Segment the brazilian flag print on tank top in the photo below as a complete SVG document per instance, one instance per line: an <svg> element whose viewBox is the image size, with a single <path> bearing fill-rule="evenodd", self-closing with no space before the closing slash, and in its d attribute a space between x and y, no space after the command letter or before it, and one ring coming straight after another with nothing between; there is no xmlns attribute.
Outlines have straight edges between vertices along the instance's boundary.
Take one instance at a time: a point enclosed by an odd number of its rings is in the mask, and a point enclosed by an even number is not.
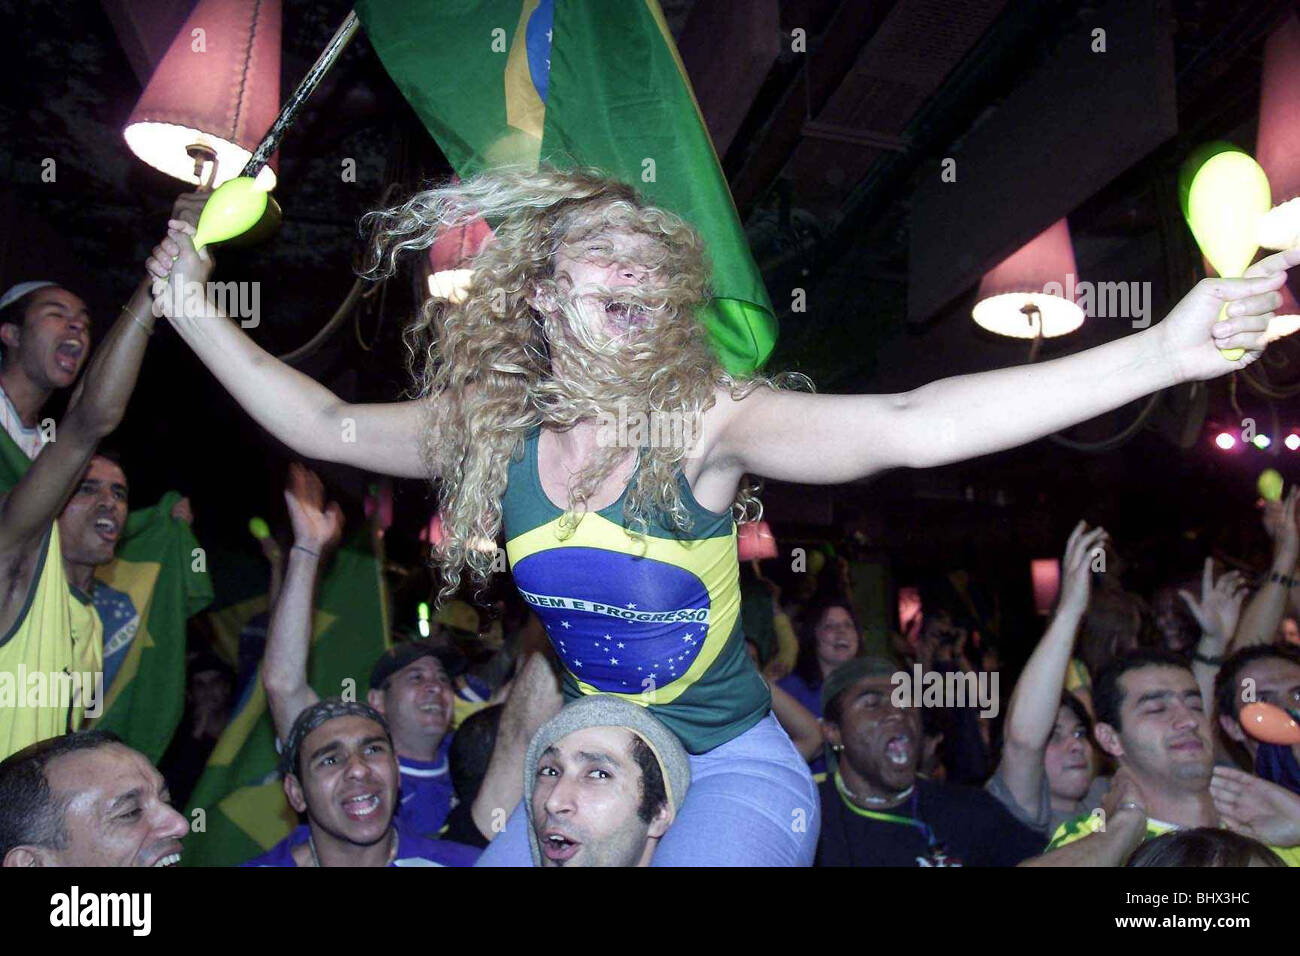
<svg viewBox="0 0 1300 956"><path fill-rule="evenodd" d="M643 538L628 536L621 515L627 490L609 507L582 515L576 530L559 527L564 512L545 496L538 471L538 428L527 435L522 458L511 462L503 505L503 522L512 573L521 595L542 622L565 669L563 683L566 700L597 693L613 694L645 706L678 737L690 753L705 753L756 725L770 709L770 693L748 656L741 627L736 528L731 515L708 512L695 499L683 474L678 476L682 497L694 522L690 531L674 534L661 521L652 522Z"/></svg>

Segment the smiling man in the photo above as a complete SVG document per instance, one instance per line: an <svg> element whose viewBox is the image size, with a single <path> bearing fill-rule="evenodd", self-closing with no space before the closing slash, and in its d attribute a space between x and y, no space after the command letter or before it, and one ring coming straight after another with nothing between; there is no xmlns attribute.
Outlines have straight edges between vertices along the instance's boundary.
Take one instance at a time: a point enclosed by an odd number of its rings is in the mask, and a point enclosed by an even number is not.
<svg viewBox="0 0 1300 956"><path fill-rule="evenodd" d="M1096 720L1094 734L1098 744L1119 766L1102 809L1105 813L1080 816L1060 825L1045 855L1028 862L1032 865L1065 866L1120 866L1143 841L1177 829L1220 826L1221 822L1210 791L1214 759L1209 720L1196 678L1184 658L1162 650L1141 650L1113 659L1099 672L1093 691ZM1290 865L1300 865L1300 850L1272 847Z"/></svg>
<svg viewBox="0 0 1300 956"><path fill-rule="evenodd" d="M387 720L401 773L400 821L412 832L432 838L441 831L454 801L447 756L452 737L454 699L452 655L428 642L412 641L395 644L373 664L367 702ZM321 699L307 680L314 605L313 593L322 562L337 545L343 530L343 514L336 503L327 504L323 483L312 471L296 463L291 466L284 494L294 535L280 592L272 613L261 673L277 735L285 740L299 715Z"/></svg>
<svg viewBox="0 0 1300 956"><path fill-rule="evenodd" d="M181 840L189 830L185 818L171 806L164 779L142 754L124 745L113 733L89 731L45 740L29 746L0 762L0 865L11 867L35 866L82 867L137 867L172 866L181 860Z"/></svg>
<svg viewBox="0 0 1300 956"><path fill-rule="evenodd" d="M896 707L893 701L895 664L882 658L869 657L850 660L829 675L822 687L823 724L829 747L832 772L821 786L822 821L817 866L1009 866L1037 852L1042 840L1018 822L987 792L969 787L936 783L917 777L922 741L920 710L916 707Z"/></svg>
<svg viewBox="0 0 1300 956"><path fill-rule="evenodd" d="M307 822L266 853L243 865L247 866L470 866L480 852L468 846L431 839L414 832L396 817L399 770L388 726L382 714L362 703L328 698L309 707L298 716L284 743L282 766L285 795L294 810L307 816Z"/></svg>
<svg viewBox="0 0 1300 956"><path fill-rule="evenodd" d="M659 841L671 825L690 785L690 760L678 739L642 707L610 695L596 695L574 701L539 729L525 756L524 785L530 816L529 837L534 865L549 867L649 867Z"/></svg>

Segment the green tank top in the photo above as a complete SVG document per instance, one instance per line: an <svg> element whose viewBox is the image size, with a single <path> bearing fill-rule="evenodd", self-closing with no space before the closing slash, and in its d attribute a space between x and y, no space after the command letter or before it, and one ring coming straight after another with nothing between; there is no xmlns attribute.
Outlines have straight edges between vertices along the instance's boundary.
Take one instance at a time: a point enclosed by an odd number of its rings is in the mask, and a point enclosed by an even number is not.
<svg viewBox="0 0 1300 956"><path fill-rule="evenodd" d="M689 533L674 533L661 521L653 521L642 540L626 534L622 513L627 490L609 507L583 515L577 529L564 538L559 522L564 513L543 492L538 469L538 427L525 440L523 457L510 463L502 513L507 552L517 589L542 622L565 669L562 686L567 700L584 694L609 693L645 706L679 738L690 753L705 753L756 725L770 709L770 693L747 654L740 621L740 590L735 523L730 514L711 513L697 502L684 475L678 476L682 497L694 523Z"/></svg>

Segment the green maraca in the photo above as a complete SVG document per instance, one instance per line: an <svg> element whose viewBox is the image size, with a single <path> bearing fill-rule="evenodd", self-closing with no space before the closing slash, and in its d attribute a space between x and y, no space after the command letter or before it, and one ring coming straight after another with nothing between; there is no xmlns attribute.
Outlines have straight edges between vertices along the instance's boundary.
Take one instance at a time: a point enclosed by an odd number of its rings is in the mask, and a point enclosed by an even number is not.
<svg viewBox="0 0 1300 956"><path fill-rule="evenodd" d="M1223 277L1241 277L1258 251L1257 229L1260 218L1271 208L1272 200L1267 176L1257 162L1245 152L1227 149L1208 158L1193 177L1187 198L1187 219L1197 243L1212 267ZM1244 355L1244 348L1220 350L1226 361L1236 361ZM1226 319L1226 303L1219 316L1219 321Z"/></svg>
<svg viewBox="0 0 1300 956"><path fill-rule="evenodd" d="M1282 477L1278 471L1270 468L1263 471L1259 476L1257 483L1257 488L1262 498L1267 501L1281 501L1284 483Z"/></svg>
<svg viewBox="0 0 1300 956"><path fill-rule="evenodd" d="M223 241L242 234L257 224L265 212L268 201L267 189L253 178L242 176L228 180L212 192L201 214L194 239L195 249L201 249L206 245Z"/></svg>

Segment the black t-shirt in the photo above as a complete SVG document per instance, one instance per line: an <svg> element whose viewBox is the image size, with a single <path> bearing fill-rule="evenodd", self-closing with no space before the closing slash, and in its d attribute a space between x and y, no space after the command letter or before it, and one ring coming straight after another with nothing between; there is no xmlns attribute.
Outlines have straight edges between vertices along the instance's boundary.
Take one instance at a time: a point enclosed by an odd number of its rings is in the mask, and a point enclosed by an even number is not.
<svg viewBox="0 0 1300 956"><path fill-rule="evenodd" d="M896 807L867 816L866 812L851 806L837 789L833 774L820 787L822 822L816 866L1010 866L1042 853L1042 837L1022 825L985 791L958 785L948 785L917 779L912 797Z"/></svg>

